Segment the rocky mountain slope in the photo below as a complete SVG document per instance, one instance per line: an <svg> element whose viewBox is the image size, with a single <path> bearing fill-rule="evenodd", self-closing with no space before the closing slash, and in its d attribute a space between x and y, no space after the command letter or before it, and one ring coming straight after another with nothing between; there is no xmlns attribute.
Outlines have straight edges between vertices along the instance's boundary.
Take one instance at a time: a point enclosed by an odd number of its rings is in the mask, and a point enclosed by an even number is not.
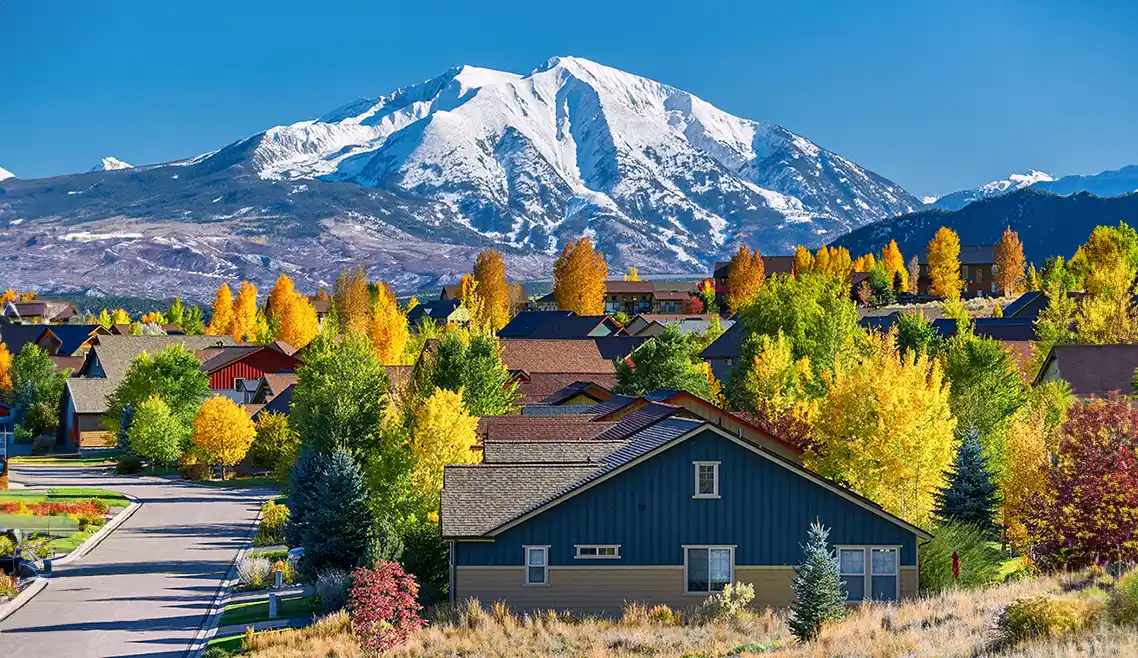
<svg viewBox="0 0 1138 658"><path fill-rule="evenodd" d="M526 76L465 66L382 97L358 100L315 120L270 129L196 158L159 165L116 168L39 180L8 179L0 187L0 252L16 285L94 287L117 293L183 288L206 294L222 279L249 278L263 283L285 270L309 286L330 282L339 266L361 260L375 276L407 289L449 280L467 268L474 252L491 244L505 251L514 277L548 276L548 266L564 242L587 234L597 242L615 272L635 263L642 272L703 272L740 240L769 253L786 252L798 243L816 245L868 223L916 209L921 204L899 186L779 126L735 117L684 91L582 59L555 57Z"/></svg>
<svg viewBox="0 0 1138 658"><path fill-rule="evenodd" d="M835 240L832 244L847 247L854 256L878 250L894 238L906 258L923 252L937 230L942 226L948 226L958 232L962 244L996 244L1006 225L1018 232L1023 243L1026 259L1039 265L1049 256L1060 255L1069 258L1098 224L1115 225L1120 221L1138 217L1138 194L1104 198L1084 192L1069 196L1060 195L1029 187L1010 193L977 201L955 211L934 209L905 215L866 226Z"/></svg>

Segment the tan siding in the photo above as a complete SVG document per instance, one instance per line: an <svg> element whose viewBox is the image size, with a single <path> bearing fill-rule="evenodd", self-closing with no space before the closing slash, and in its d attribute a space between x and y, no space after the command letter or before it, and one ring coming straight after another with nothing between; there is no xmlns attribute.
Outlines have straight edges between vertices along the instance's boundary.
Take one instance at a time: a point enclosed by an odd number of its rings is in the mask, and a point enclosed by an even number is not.
<svg viewBox="0 0 1138 658"><path fill-rule="evenodd" d="M913 566L901 566L900 571L900 580L901 598L911 598L918 596L919 584L919 573L917 567Z"/></svg>
<svg viewBox="0 0 1138 658"><path fill-rule="evenodd" d="M115 436L109 432L103 431L95 431L91 432L80 432L79 445L81 448L102 447L114 447L117 443Z"/></svg>
<svg viewBox="0 0 1138 658"><path fill-rule="evenodd" d="M777 608L790 605L794 600L791 584L794 574L794 567L757 567L735 566L735 577L736 581L753 584L755 591L755 598L752 605L756 608L771 607Z"/></svg>

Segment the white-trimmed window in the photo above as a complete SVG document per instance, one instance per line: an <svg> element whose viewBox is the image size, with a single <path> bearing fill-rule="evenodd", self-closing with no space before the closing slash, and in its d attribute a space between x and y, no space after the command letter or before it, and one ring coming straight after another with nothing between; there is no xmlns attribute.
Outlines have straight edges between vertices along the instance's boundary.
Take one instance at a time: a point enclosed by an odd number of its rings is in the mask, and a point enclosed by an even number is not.
<svg viewBox="0 0 1138 658"><path fill-rule="evenodd" d="M700 461L693 462L694 470L694 498L719 498L719 470L720 462Z"/></svg>
<svg viewBox="0 0 1138 658"><path fill-rule="evenodd" d="M525 585L548 585L548 552L549 546L524 546L525 567Z"/></svg>
<svg viewBox="0 0 1138 658"><path fill-rule="evenodd" d="M620 545L575 545L576 553L575 557L578 559L619 559L620 555Z"/></svg>
<svg viewBox="0 0 1138 658"><path fill-rule="evenodd" d="M721 591L733 580L734 546L685 546L685 594L706 594Z"/></svg>
<svg viewBox="0 0 1138 658"><path fill-rule="evenodd" d="M865 546L851 547L838 547L838 554L841 580L849 602L874 601L896 601L900 598L899 581L899 546Z"/></svg>

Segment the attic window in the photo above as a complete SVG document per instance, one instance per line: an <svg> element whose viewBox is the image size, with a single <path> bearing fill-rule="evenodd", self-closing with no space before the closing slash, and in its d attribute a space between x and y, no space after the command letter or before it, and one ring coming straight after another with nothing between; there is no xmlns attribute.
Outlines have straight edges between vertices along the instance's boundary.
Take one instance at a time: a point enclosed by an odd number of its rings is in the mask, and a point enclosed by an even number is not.
<svg viewBox="0 0 1138 658"><path fill-rule="evenodd" d="M576 545L576 559L619 559L619 553L620 545Z"/></svg>
<svg viewBox="0 0 1138 658"><path fill-rule="evenodd" d="M693 498L702 498L715 499L720 497L719 492L719 468L720 462L708 462L698 461L693 463L694 469L694 493Z"/></svg>

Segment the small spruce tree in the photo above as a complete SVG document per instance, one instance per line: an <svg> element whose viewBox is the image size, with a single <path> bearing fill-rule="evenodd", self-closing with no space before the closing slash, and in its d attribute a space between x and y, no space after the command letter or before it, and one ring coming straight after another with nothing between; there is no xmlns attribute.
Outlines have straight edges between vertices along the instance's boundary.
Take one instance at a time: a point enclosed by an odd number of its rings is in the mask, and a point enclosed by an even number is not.
<svg viewBox="0 0 1138 658"><path fill-rule="evenodd" d="M131 403L126 403L120 412L119 421L119 429L116 435L118 447L128 453L132 451L129 439L129 430L135 415L134 405Z"/></svg>
<svg viewBox="0 0 1138 658"><path fill-rule="evenodd" d="M338 449L328 455L324 468L320 470L311 506L305 514L304 527L301 533L301 543L304 548L303 569L312 577L330 568L349 570L366 563L377 552L373 540L377 520L368 504L368 492L361 469L349 451Z"/></svg>
<svg viewBox="0 0 1138 658"><path fill-rule="evenodd" d="M289 547L301 547L303 538L308 526L309 513L312 508L325 460L325 454L308 448L298 456L291 472L288 489L288 505L290 514L285 531L286 542Z"/></svg>
<svg viewBox="0 0 1138 658"><path fill-rule="evenodd" d="M988 460L983 454L978 432L973 428L965 438L958 449L953 470L946 472L946 485L935 494L936 505L933 510L935 515L944 521L953 521L973 524L986 533L995 533L995 510L997 503L997 486L987 465Z"/></svg>
<svg viewBox="0 0 1138 658"><path fill-rule="evenodd" d="M795 568L795 576L792 582L792 589L795 595L791 618L788 623L792 632L801 643L816 639L825 623L840 620L845 614L846 595L841 584L838 558L829 550L827 541L829 530L816 521L808 528L808 542L803 546L804 554L803 564Z"/></svg>

